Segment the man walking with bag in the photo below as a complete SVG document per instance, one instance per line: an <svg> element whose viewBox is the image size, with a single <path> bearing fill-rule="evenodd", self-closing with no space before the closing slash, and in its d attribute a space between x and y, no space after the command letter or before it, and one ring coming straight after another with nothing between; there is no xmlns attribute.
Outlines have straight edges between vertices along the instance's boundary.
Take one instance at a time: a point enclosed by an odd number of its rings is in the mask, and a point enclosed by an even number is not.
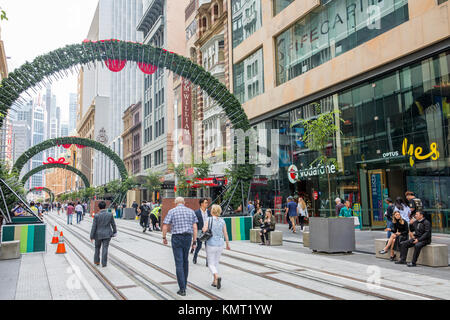
<svg viewBox="0 0 450 320"><path fill-rule="evenodd" d="M93 223L90 235L91 242L95 242L95 246L94 263L99 266L100 262L100 248L102 248L102 258L101 260L103 268L107 266L107 261L108 249L111 238L115 236L117 232L116 226L113 215L105 209L107 204L102 200L99 205L100 212L94 216Z"/></svg>
<svg viewBox="0 0 450 320"><path fill-rule="evenodd" d="M166 237L169 225L171 225L171 231L172 235L171 240L172 247L176 268L177 281L180 289L177 293L182 296L186 296L186 291L189 266L189 251L193 239L197 239L197 226L198 220L193 210L186 207L185 204L184 198L178 196L175 200L176 207L170 210L163 222L162 237L164 245L168 244ZM192 245L195 247L195 243Z"/></svg>
<svg viewBox="0 0 450 320"><path fill-rule="evenodd" d="M142 204L139 208L138 211L140 218L140 224L143 228L143 232L145 233L149 224L149 218L150 210L148 206L147 205L145 199L144 201L143 199ZM149 231L151 231L150 228Z"/></svg>
<svg viewBox="0 0 450 320"><path fill-rule="evenodd" d="M200 208L199 209L195 211L198 221L197 228L198 230L202 230L205 222L211 215L208 209L207 208L209 203L207 198L201 198L199 202L200 206ZM196 240L196 246L193 259L193 263L196 264L199 251L201 250L202 245L202 241L200 241L197 237ZM206 265L208 268L208 262L206 259ZM191 254L194 249L194 247L192 247L191 252ZM206 241L205 243L205 251L206 249Z"/></svg>

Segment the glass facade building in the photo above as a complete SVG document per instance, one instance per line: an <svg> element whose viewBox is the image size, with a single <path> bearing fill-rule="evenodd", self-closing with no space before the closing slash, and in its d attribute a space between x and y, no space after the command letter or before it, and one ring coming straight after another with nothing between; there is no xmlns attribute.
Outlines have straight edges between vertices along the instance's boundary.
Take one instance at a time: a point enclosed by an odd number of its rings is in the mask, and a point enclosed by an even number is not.
<svg viewBox="0 0 450 320"><path fill-rule="evenodd" d="M234 93L238 100L243 103L263 93L264 91L264 72L263 49L261 48L241 62L234 65L233 79L234 83Z"/></svg>
<svg viewBox="0 0 450 320"><path fill-rule="evenodd" d="M425 212L432 214L433 231L449 233L450 189L450 134L449 130L450 110L450 50L402 67L317 100L323 112L339 110L342 121L337 121L341 130L328 145L327 152L328 156L336 158L338 165L334 168L322 168L311 165L318 156L317 152L309 151L304 142L304 130L299 119L313 119L318 115L314 104L301 105L290 111L278 115L258 124L258 128L278 130L280 136L279 157L279 171L274 175L266 176L269 186L252 188L252 199L259 198L265 207L277 208L281 198L283 204L287 196L296 194L304 197L316 216L333 216L335 203L329 203L329 199L341 198L350 200L355 211L361 213L363 227L384 228L385 198L405 197L406 190L413 191L422 200ZM288 167L294 164L298 170L298 182L292 183L289 179ZM330 189L328 185L327 172L330 172ZM258 168L259 173L265 171Z"/></svg>
<svg viewBox="0 0 450 320"><path fill-rule="evenodd" d="M408 6L408 0L370 0L366 1L348 0L332 0L319 7L293 25L293 26L276 37L276 77L277 85L284 83L358 46L403 23L409 19ZM282 8L287 5L289 1L274 1L279 3L278 7Z"/></svg>
<svg viewBox="0 0 450 320"><path fill-rule="evenodd" d="M262 26L261 0L232 0L231 4L232 8L232 30L233 48L237 47L240 43L249 37Z"/></svg>

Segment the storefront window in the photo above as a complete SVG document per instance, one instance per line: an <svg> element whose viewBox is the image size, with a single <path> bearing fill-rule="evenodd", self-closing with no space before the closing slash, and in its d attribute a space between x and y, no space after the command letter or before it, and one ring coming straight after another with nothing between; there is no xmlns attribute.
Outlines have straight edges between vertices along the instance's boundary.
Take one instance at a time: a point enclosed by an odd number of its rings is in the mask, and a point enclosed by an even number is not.
<svg viewBox="0 0 450 320"><path fill-rule="evenodd" d="M261 0L232 0L232 28L233 48L239 45L239 44L250 36L262 26Z"/></svg>
<svg viewBox="0 0 450 320"><path fill-rule="evenodd" d="M450 113L450 50L430 58L394 71L384 76L321 99L317 101L325 112L337 109L341 110L341 131L330 143L327 154L337 159L338 167L330 173L330 194L326 171L311 165L318 155L308 150L303 140L304 130L298 120L311 118L316 115L314 105L304 105L265 122L265 128L279 129L280 138L279 155L279 170L276 175L264 177L273 188L273 196L259 194L263 206L276 208L277 197L281 197L284 205L288 195L303 196L310 205L310 212L317 216L333 216L336 196L350 201L354 209L361 214L363 227L385 228L384 214L386 207L384 200L388 198L404 197L406 190L413 191L423 201L425 213L431 213L434 231L450 233L450 133L449 129ZM288 171L289 165L295 165L299 172L299 181L294 183L289 182ZM260 192L257 188L252 188L253 198Z"/></svg>
<svg viewBox="0 0 450 320"><path fill-rule="evenodd" d="M276 38L277 85L284 83L358 46L403 23L409 19L408 6L408 0L356 1L358 0L331 0L325 5L318 8Z"/></svg>
<svg viewBox="0 0 450 320"><path fill-rule="evenodd" d="M273 6L274 16L281 12L283 10L293 2L295 0L273 0Z"/></svg>
<svg viewBox="0 0 450 320"><path fill-rule="evenodd" d="M240 63L234 65L234 71L233 75L234 79L234 94L242 104L243 103L263 93L264 91L263 57L263 53L262 49L260 49Z"/></svg>

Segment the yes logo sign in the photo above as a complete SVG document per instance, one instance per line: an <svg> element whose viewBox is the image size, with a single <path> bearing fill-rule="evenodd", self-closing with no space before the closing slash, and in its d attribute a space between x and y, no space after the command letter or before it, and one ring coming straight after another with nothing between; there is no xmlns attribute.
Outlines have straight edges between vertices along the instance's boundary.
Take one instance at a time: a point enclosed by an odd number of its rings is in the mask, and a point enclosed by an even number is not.
<svg viewBox="0 0 450 320"><path fill-rule="evenodd" d="M426 154L427 155L422 155L423 149L420 147L414 148L414 144L408 145L408 141L406 137L403 142L402 151L402 153L404 156L408 154L410 156L410 160L409 160L411 167L413 167L415 162L414 158L418 160L425 160L429 158L430 158L435 161L439 159L440 155L438 148L437 143L432 143L430 146L430 153Z"/></svg>

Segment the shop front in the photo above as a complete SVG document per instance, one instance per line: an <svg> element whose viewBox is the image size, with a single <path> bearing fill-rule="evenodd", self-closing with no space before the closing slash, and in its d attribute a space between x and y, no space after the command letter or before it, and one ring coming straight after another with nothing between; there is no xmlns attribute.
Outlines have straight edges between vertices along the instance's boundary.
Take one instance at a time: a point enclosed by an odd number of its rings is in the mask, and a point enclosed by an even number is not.
<svg viewBox="0 0 450 320"><path fill-rule="evenodd" d="M303 105L258 124L258 129L276 129L279 133L279 171L274 175L266 176L271 194L262 198L263 207L283 208L289 195L301 196L306 200L310 212L317 216L335 216L335 197L349 200L355 212L361 215L362 227L384 228L385 198L404 198L407 190L413 191L423 202L425 211L432 215L434 231L450 233L449 225L450 187L449 153L450 135L449 131L450 107L450 50L392 71L381 76L317 100L323 113L339 109L342 121L337 121L341 129L327 148L327 155L336 159L336 165L319 166L314 163L319 154L308 150L304 142L304 130L299 119L313 119L317 112L314 104ZM257 192L252 188L251 199L255 199Z"/></svg>

